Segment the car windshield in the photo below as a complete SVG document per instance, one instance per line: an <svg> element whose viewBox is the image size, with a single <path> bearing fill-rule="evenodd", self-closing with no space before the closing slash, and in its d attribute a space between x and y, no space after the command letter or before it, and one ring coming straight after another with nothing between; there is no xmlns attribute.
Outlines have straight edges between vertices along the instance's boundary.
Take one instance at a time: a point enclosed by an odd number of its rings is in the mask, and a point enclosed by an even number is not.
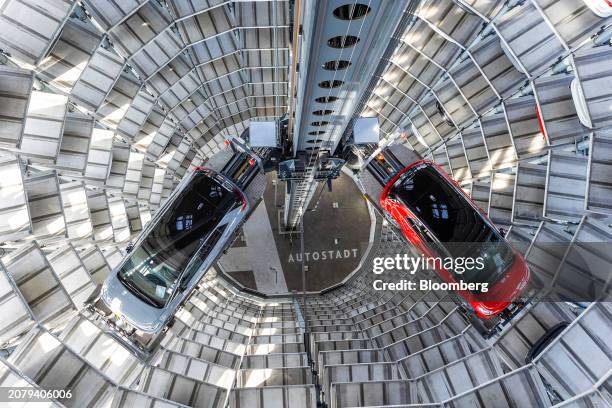
<svg viewBox="0 0 612 408"><path fill-rule="evenodd" d="M118 272L119 280L137 296L156 307L163 307L175 289L177 281L197 250L215 229L226 213L242 204L241 199L238 194L224 186L219 176L204 172L199 172L170 205L143 241L136 247Z"/></svg>
<svg viewBox="0 0 612 408"><path fill-rule="evenodd" d="M493 283L499 279L514 261L513 251L497 230L486 220L452 184L447 178L431 165L423 164L408 171L396 182L391 190L391 197L398 200L415 214L437 241L441 243L446 253L455 258L462 257L483 258L483 269L472 268L461 275L462 279L468 282L484 282Z"/></svg>

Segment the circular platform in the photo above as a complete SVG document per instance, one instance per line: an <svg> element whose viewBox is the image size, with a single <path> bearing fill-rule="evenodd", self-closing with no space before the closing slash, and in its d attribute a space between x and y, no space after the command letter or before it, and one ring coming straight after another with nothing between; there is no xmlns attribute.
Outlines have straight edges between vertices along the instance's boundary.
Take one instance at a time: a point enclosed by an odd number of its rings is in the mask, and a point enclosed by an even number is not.
<svg viewBox="0 0 612 408"><path fill-rule="evenodd" d="M302 277L302 262L304 263L306 291L320 291L339 283L357 268L362 257L366 255L373 220L370 215L367 203L350 176L343 174L333 182L331 193L323 183L319 185L304 217L304 252L301 251L300 234L283 233L279 227L282 218L285 190L285 182L277 182L275 174L271 173L268 177L268 185L262 202L245 225L241 235L220 262L223 271L243 285L267 294L283 293L303 290Z"/></svg>

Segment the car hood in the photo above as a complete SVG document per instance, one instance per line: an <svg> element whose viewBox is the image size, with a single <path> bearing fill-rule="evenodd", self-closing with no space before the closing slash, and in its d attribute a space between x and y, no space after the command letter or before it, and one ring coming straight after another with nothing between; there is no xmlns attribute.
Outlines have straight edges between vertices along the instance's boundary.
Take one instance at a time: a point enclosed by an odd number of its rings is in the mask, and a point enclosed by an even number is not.
<svg viewBox="0 0 612 408"><path fill-rule="evenodd" d="M102 289L101 298L111 311L116 315L118 315L131 325L142 331L149 332L156 332L164 326L167 315L167 308L156 308L143 301L133 294L127 287L123 285L115 275L108 279L105 283Z"/></svg>
<svg viewBox="0 0 612 408"><path fill-rule="evenodd" d="M525 289L529 282L530 276L530 271L528 266L521 254L515 251L515 260L512 265L501 280L495 283L486 295L477 297L480 300L476 302L470 302L480 317L487 318L500 313L514 301Z"/></svg>
<svg viewBox="0 0 612 408"><path fill-rule="evenodd" d="M505 276L491 287L489 291L483 299L489 302L512 302L523 292L529 281L530 277L530 272L527 264L521 254L514 250L515 259L513 263L505 273Z"/></svg>

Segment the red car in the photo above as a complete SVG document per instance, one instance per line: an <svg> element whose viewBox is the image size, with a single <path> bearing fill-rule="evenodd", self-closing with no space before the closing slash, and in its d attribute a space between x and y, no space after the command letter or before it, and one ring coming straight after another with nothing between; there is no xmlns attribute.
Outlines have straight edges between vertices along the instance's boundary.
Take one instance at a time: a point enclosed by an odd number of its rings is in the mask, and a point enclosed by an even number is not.
<svg viewBox="0 0 612 408"><path fill-rule="evenodd" d="M529 281L529 269L524 259L504 238L482 210L471 199L455 181L438 166L426 159L414 163L400 171L385 187L380 198L380 205L402 230L406 238L426 257L456 260L460 257L482 258L479 267L466 270L461 274L436 266L436 272L447 284L462 280L467 283L488 283L488 292L458 291L480 318L489 318L502 312L518 297Z"/></svg>

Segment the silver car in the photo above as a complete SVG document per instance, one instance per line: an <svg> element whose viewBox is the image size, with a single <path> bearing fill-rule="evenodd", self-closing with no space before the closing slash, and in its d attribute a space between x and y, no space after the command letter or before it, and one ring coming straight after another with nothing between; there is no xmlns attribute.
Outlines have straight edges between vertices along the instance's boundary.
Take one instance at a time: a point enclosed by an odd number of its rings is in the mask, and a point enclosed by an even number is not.
<svg viewBox="0 0 612 408"><path fill-rule="evenodd" d="M153 349L167 328L176 311L183 303L206 272L217 260L234 236L249 210L249 205L242 191L226 177L208 169L197 168L177 194L170 198L159 214L141 235L126 258L113 271L103 284L99 297L93 306L96 311L104 316L105 320L141 351L148 352Z"/></svg>

